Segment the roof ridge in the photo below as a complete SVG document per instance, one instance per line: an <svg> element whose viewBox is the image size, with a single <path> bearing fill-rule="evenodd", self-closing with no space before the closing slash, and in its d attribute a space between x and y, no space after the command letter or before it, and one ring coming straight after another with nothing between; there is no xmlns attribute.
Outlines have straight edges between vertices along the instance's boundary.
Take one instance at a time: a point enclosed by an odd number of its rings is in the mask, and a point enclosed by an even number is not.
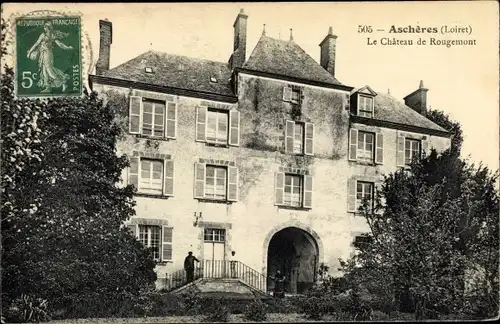
<svg viewBox="0 0 500 324"><path fill-rule="evenodd" d="M150 52L154 54L159 54L173 56L181 58L185 58L196 61L200 61L211 62L228 65L228 63L226 62L217 61L203 58L198 58L185 55L183 55L171 53L155 50L150 50L147 52L142 53L144 54L139 54L141 55L146 54Z"/></svg>

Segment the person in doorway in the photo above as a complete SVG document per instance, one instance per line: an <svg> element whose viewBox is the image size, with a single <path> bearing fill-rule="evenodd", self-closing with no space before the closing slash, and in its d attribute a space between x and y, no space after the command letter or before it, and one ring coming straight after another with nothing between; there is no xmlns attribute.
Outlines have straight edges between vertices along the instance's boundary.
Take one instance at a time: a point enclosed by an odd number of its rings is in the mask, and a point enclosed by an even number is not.
<svg viewBox="0 0 500 324"><path fill-rule="evenodd" d="M274 280L274 284L273 297L278 298L283 298L284 296L284 286L285 276L280 272L282 271L278 270L277 271L274 277L270 276L271 279Z"/></svg>
<svg viewBox="0 0 500 324"><path fill-rule="evenodd" d="M231 253L230 266L231 278L237 278L236 267L236 261L237 263L235 256L235 251L232 251Z"/></svg>
<svg viewBox="0 0 500 324"><path fill-rule="evenodd" d="M184 262L184 268L186 272L187 281L188 283L193 281L194 279L194 273L195 267L194 262L200 262L197 258L193 256L191 251L189 251L188 253L188 257L187 255Z"/></svg>

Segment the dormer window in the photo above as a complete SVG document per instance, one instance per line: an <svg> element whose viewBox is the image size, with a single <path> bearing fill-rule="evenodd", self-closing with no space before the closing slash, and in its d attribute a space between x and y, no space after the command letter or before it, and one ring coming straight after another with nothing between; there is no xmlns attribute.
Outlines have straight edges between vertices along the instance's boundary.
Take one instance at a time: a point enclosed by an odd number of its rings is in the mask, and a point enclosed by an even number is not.
<svg viewBox="0 0 500 324"><path fill-rule="evenodd" d="M374 105L374 101L373 97L366 96L362 95L359 95L358 102L358 115L364 117L372 118L373 116Z"/></svg>
<svg viewBox="0 0 500 324"><path fill-rule="evenodd" d="M151 67L145 67L145 72L148 73L153 73L153 68Z"/></svg>

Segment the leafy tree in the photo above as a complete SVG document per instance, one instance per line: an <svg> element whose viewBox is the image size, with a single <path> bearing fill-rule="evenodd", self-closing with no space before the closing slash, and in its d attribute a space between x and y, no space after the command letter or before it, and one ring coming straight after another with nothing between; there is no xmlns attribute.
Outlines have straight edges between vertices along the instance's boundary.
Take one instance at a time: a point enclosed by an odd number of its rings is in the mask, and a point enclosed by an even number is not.
<svg viewBox="0 0 500 324"><path fill-rule="evenodd" d="M390 287L389 294L395 294L402 310L415 312L417 319L432 317L439 313L458 313L465 309L472 310L481 317L495 316L498 312L498 193L495 189L497 176L481 165L477 167L461 160L454 151L450 150L439 156L435 151L421 161L414 160L410 170L400 170L387 176L377 195L376 206L372 213L366 208L362 208L371 231L372 243L357 247L361 252L343 266L349 280L358 284L374 285L373 280L367 283L368 276L382 282L381 287ZM475 280L468 275L474 267L482 272L474 271ZM471 282L476 288L476 292L469 289ZM381 293L387 301L387 291ZM380 277L383 272L388 275Z"/></svg>
<svg viewBox="0 0 500 324"><path fill-rule="evenodd" d="M5 67L1 80L1 105L2 167L1 171L2 191L1 209L2 287L4 306L22 294L28 294L47 299L51 308L68 309L80 301L100 303L99 307L104 312L111 309L111 304L138 294L141 288L152 285L156 279L152 255L130 233L122 224L134 214L133 187L119 185L122 171L128 164L126 156L117 156L116 143L121 130L114 120L113 112L93 93L86 93L80 98L62 98L39 100L14 98L14 77L12 69Z"/></svg>
<svg viewBox="0 0 500 324"><path fill-rule="evenodd" d="M443 111L435 110L427 110L426 117L452 134L451 141L451 151L459 155L461 151L461 148L463 140L463 132L459 123L450 119L449 115L445 114Z"/></svg>

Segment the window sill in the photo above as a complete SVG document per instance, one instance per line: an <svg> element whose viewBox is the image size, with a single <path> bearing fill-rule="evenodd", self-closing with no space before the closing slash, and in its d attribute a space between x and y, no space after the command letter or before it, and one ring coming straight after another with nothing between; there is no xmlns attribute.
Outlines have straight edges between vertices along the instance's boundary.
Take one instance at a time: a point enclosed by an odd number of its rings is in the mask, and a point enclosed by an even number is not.
<svg viewBox="0 0 500 324"><path fill-rule="evenodd" d="M297 210L308 211L312 209L311 207L303 207L295 206L281 205L277 205L278 208L282 209L293 210Z"/></svg>
<svg viewBox="0 0 500 324"><path fill-rule="evenodd" d="M228 148L229 148L229 145L227 143L225 144L209 142L205 142L206 147L207 146L213 147Z"/></svg>
<svg viewBox="0 0 500 324"><path fill-rule="evenodd" d="M131 133L131 135L135 136L137 138L153 140L168 141L174 140L176 138L164 137L159 137L147 135L137 134Z"/></svg>
<svg viewBox="0 0 500 324"><path fill-rule="evenodd" d="M155 261L157 266L165 266L169 263L173 263L173 261L169 260L171 261Z"/></svg>
<svg viewBox="0 0 500 324"><path fill-rule="evenodd" d="M160 194L155 194L145 193L137 192L136 191L135 196L144 197L152 198L163 199L168 199L173 196L162 195Z"/></svg>
<svg viewBox="0 0 500 324"><path fill-rule="evenodd" d="M194 198L201 202L210 203L225 204L229 204L227 205L234 203L234 201L229 201L224 199L220 199L204 198Z"/></svg>
<svg viewBox="0 0 500 324"><path fill-rule="evenodd" d="M378 164L373 161L357 160L356 161L350 160L350 162L358 165L371 166L376 166L381 164Z"/></svg>

